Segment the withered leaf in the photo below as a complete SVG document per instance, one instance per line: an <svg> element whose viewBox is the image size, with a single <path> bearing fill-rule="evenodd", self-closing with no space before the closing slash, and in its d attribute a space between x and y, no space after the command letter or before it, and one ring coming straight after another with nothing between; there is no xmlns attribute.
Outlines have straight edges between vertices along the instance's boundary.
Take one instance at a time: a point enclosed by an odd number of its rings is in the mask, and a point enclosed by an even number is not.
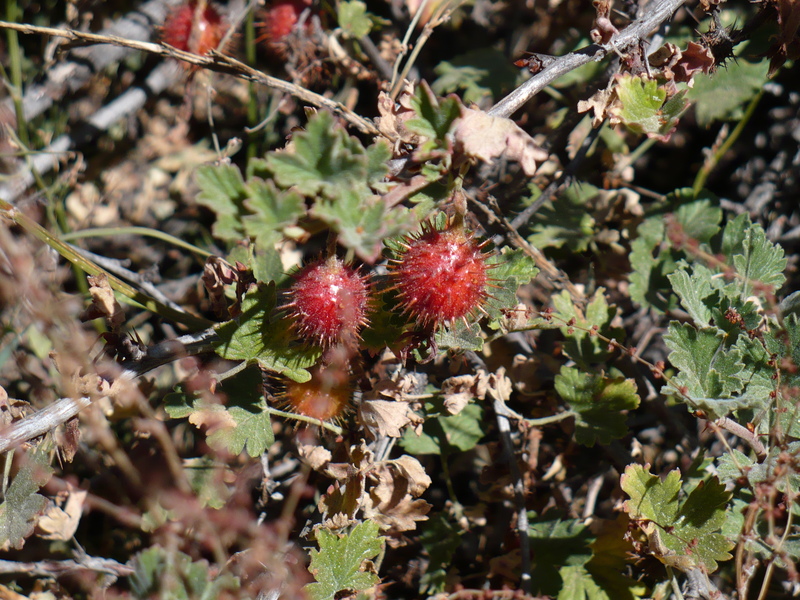
<svg viewBox="0 0 800 600"><path fill-rule="evenodd" d="M533 139L510 119L492 116L482 111L461 107L461 116L456 122L454 133L456 149L468 156L489 163L501 157L518 162L526 175L531 176L535 173L538 163L545 161L548 157L548 153L535 143Z"/></svg>
<svg viewBox="0 0 800 600"><path fill-rule="evenodd" d="M358 411L358 418L361 423L373 437L385 436L398 438L402 436L402 430L410 423L409 408L407 403L399 401L375 400L366 400L360 403Z"/></svg>
<svg viewBox="0 0 800 600"><path fill-rule="evenodd" d="M83 506L88 492L83 490L71 490L66 497L62 507L50 500L43 513L39 518L36 524L37 535L43 539L56 540L68 540L72 538L78 527L82 513Z"/></svg>

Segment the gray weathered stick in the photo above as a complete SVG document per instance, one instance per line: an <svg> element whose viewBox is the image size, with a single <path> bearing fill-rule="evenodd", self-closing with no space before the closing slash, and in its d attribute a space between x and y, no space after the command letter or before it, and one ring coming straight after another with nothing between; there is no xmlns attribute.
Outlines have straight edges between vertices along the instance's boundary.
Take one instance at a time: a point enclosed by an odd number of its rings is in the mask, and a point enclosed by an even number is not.
<svg viewBox="0 0 800 600"><path fill-rule="evenodd" d="M593 61L600 61L609 53L615 50L622 51L643 39L670 17L687 0L662 0L657 3L642 16L612 38L609 43L601 45L593 44L579 50L560 57L513 91L494 106L488 112L491 116L509 117L545 87L562 76L583 65Z"/></svg>

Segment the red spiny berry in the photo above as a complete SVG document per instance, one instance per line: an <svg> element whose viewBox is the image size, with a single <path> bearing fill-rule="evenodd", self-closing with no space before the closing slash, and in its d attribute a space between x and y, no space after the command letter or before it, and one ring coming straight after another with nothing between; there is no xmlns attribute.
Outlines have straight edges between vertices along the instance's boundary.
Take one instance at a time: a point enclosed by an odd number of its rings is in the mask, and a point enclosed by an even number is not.
<svg viewBox="0 0 800 600"><path fill-rule="evenodd" d="M369 300L369 291L367 282L356 270L346 265L335 256L309 264L295 276L295 281L289 290L290 302L287 306L294 321L294 326L299 336L307 341L325 347L340 343L349 343L358 337L358 330L366 324Z"/></svg>
<svg viewBox="0 0 800 600"><path fill-rule="evenodd" d="M275 0L264 12L263 22L260 31L260 40L263 40L268 49L280 56L286 52L285 39L294 29L304 11L311 6L311 0ZM311 24L309 19L307 26Z"/></svg>
<svg viewBox="0 0 800 600"><path fill-rule="evenodd" d="M302 415L323 421L335 421L342 417L349 408L353 390L347 371L339 366L325 366L317 365L311 369L311 379L303 383L292 381L287 382L281 398L286 409L296 414Z"/></svg>
<svg viewBox="0 0 800 600"><path fill-rule="evenodd" d="M227 30L227 26L223 18L216 8L202 0L190 0L172 11L165 21L161 31L161 38L163 42L180 50L202 55L218 48Z"/></svg>
<svg viewBox="0 0 800 600"><path fill-rule="evenodd" d="M399 304L404 312L420 322L424 327L434 329L444 323L451 323L458 319L465 319L476 311L481 311L488 295L486 289L489 279L488 274L487 255L473 237L460 226L449 226L441 231L430 225L426 225L419 236L408 238L403 245L404 250L391 267Z"/></svg>

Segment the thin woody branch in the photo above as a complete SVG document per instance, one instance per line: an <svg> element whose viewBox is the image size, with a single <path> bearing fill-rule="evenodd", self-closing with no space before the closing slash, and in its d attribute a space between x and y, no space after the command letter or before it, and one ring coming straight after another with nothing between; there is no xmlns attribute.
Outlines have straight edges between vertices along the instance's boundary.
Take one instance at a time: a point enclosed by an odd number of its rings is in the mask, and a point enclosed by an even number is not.
<svg viewBox="0 0 800 600"><path fill-rule="evenodd" d="M11 29L24 34L36 34L60 37L75 41L80 41L124 47L178 60L196 66L231 75L244 80L255 82L291 95L314 106L328 109L337 114L364 133L377 136L382 134L372 122L354 113L338 102L329 99L290 82L267 75L231 57L215 52L207 56L202 56L189 52L183 51L165 44L131 40L117 36L97 34L68 29L44 27L0 21L0 29Z"/></svg>
<svg viewBox="0 0 800 600"><path fill-rule="evenodd" d="M504 98L488 111L491 116L509 117L540 91L559 78L587 63L601 60L614 51L622 51L631 46L638 43L672 16L675 11L683 5L686 0L662 0L644 15L616 35L606 44L593 44L574 52L559 57Z"/></svg>

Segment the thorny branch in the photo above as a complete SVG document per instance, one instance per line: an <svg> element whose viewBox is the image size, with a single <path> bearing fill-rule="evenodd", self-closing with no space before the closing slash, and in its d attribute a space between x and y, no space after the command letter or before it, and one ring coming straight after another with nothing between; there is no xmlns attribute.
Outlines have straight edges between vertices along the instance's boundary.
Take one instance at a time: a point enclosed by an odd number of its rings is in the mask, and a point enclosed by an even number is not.
<svg viewBox="0 0 800 600"><path fill-rule="evenodd" d="M640 41L673 15L675 11L683 5L686 0L662 0L644 15L616 35L606 44L594 44L556 59L539 73L532 77L487 111L491 116L509 117L535 95L548 85L562 76L583 65L593 61L598 62L604 58L611 52L617 51L621 52Z"/></svg>

